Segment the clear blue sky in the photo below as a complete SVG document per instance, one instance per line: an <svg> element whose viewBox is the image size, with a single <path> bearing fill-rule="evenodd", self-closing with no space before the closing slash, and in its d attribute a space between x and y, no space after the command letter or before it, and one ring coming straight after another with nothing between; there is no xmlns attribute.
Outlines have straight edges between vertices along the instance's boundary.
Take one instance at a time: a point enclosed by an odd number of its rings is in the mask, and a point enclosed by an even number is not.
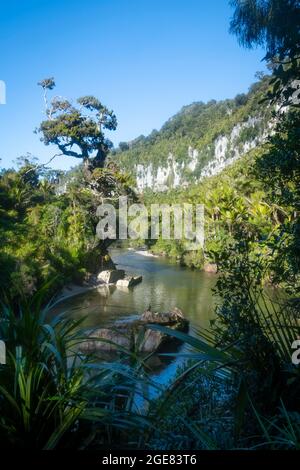
<svg viewBox="0 0 300 470"><path fill-rule="evenodd" d="M0 148L1 166L10 166L15 158L30 152L44 161L55 152L55 148L46 147L33 132L43 117L43 104L40 90L35 83L42 78L54 76L57 84L56 94L71 98L92 93L116 113L119 122L117 131L109 136L116 146L119 141L131 140L141 134L147 135L154 128L158 128L182 107L194 101L230 98L241 92L245 92L253 81L255 72L264 68L261 62L263 51L259 49L250 51L241 48L234 37L227 32L232 12L226 0L6 0L1 0L0 29L1 54L0 61L0 80L6 81L7 93L7 105L0 105ZM53 167L66 169L79 161L66 157L53 163Z"/></svg>

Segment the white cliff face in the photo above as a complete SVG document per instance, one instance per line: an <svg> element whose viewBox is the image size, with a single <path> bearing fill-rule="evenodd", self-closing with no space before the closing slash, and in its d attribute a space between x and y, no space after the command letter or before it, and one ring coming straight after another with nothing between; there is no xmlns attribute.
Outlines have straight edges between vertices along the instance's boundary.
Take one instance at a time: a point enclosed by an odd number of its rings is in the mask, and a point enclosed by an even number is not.
<svg viewBox="0 0 300 470"><path fill-rule="evenodd" d="M140 192L147 188L152 188L153 184L153 172L152 165L146 166L139 164L137 165L136 166L136 176L137 188Z"/></svg>
<svg viewBox="0 0 300 470"><path fill-rule="evenodd" d="M190 145L188 148L188 156L190 160L187 165L187 167L191 172L195 171L198 161L198 159L199 153L197 149L193 149Z"/></svg>
<svg viewBox="0 0 300 470"><path fill-rule="evenodd" d="M242 130L249 128L253 128L261 123L261 118L250 117L247 121L236 125L228 136L224 135L219 135L211 145L206 148L210 150L213 145L212 158L201 170L197 177L193 178L193 174L199 165L201 165L201 152L190 145L187 150L187 157L186 161L181 163L176 161L176 156L169 152L166 166L161 166L154 168L152 164L147 165L139 164L135 166L137 187L138 191L142 192L147 188L158 191L165 191L165 190L188 184L184 176L186 169L190 173L194 182L199 181L205 177L212 176L218 173L261 143L272 131L273 124L270 122L264 132L258 133L250 140L240 142L239 140Z"/></svg>
<svg viewBox="0 0 300 470"><path fill-rule="evenodd" d="M176 187L180 184L181 180L181 176L184 166L176 161L174 155L170 153L167 160L167 167L162 167L160 166L154 169L152 164L145 166L141 164L137 164L135 168L136 172L137 190L142 191L148 188L159 191L164 191L172 187Z"/></svg>
<svg viewBox="0 0 300 470"><path fill-rule="evenodd" d="M226 167L244 155L249 151L254 148L266 138L266 135L258 135L252 139L239 144L238 140L243 129L254 127L255 125L260 123L260 119L251 117L244 123L235 125L229 136L220 136L214 141L215 148L214 157L201 171L200 179L208 176L212 176L219 173Z"/></svg>

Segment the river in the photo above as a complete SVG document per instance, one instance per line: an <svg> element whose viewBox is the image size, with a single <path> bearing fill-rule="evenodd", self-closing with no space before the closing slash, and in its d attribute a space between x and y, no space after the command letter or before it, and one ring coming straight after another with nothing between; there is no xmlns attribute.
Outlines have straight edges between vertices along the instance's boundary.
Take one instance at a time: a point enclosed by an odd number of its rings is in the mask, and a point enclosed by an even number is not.
<svg viewBox="0 0 300 470"><path fill-rule="evenodd" d="M86 316L85 324L88 328L109 326L116 320L120 320L130 316L140 314L150 306L153 311L167 311L174 307L179 307L190 322L190 333L194 334L199 327L209 329L214 309L214 301L212 289L216 281L215 275L202 272L183 267L165 258L152 257L132 249L110 249L110 254L117 268L125 270L127 274L143 275L143 282L131 289L121 289L114 286L105 286L91 290L63 301L59 308L66 311L75 318ZM180 359L164 360L157 361L157 366L153 368L153 374L159 383L167 383L174 375Z"/></svg>

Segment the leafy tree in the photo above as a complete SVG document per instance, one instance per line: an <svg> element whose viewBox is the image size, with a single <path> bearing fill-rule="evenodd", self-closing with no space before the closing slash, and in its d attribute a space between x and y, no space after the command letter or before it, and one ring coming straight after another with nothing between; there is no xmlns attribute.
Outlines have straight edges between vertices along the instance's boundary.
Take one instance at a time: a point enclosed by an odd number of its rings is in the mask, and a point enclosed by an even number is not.
<svg viewBox="0 0 300 470"><path fill-rule="evenodd" d="M26 184L33 188L37 187L39 183L39 174L38 167L37 163L38 159L30 154L26 154L28 155L18 157L16 160L17 166L19 167L19 171L18 175L21 183L21 179L25 185Z"/></svg>
<svg viewBox="0 0 300 470"><path fill-rule="evenodd" d="M119 145L120 150L123 151L129 150L129 144L126 142L120 142Z"/></svg>
<svg viewBox="0 0 300 470"><path fill-rule="evenodd" d="M299 216L300 200L299 186L300 162L299 132L300 122L299 101L297 97L299 93L300 59L300 0L267 0L263 1L255 0L234 0L230 3L236 7L231 24L231 31L237 35L241 43L247 47L252 47L258 44L265 46L267 51L265 59L273 62L274 77L271 81L273 89L269 95L273 100L278 100L282 103L290 105L289 112L277 113L277 124L274 135L270 136L267 147L255 165L255 177L262 181L269 201L282 208L281 213L285 213L284 222L270 241L270 249L275 255L274 271L278 281L290 284L292 292L299 291L300 258L299 253L300 240L299 229L300 220Z"/></svg>
<svg viewBox="0 0 300 470"><path fill-rule="evenodd" d="M235 9L233 17L230 26L231 32L237 35L242 45L246 47L252 47L257 44L267 47L267 58L273 58L277 56L281 61L298 55L300 46L299 39L300 9L299 0L231 0L230 3Z"/></svg>
<svg viewBox="0 0 300 470"><path fill-rule="evenodd" d="M41 139L46 145L53 144L57 145L63 155L71 156L82 160L86 169L96 167L103 167L109 149L112 148L112 143L105 137L104 130L116 130L117 122L115 114L101 103L98 99L93 96L84 96L77 99L77 107L72 105L68 100L58 97L54 97L49 104L47 97L47 91L52 90L55 86L54 78L49 79L45 79L38 83L43 89L46 108L46 113L47 119L42 122L38 130L42 135Z"/></svg>
<svg viewBox="0 0 300 470"><path fill-rule="evenodd" d="M246 104L248 98L247 97L244 93L241 94L236 95L236 97L234 98L236 106L244 106L242 105Z"/></svg>
<svg viewBox="0 0 300 470"><path fill-rule="evenodd" d="M300 24L300 4L299 0L231 0L230 3L235 8L230 28L231 32L236 35L243 46L250 48L259 45L266 47L266 55L264 59L272 64L274 74L273 83L274 87L269 97L276 101L280 98L283 99L284 104L300 104L298 99L300 91L299 85L300 67L300 36L299 32Z"/></svg>
<svg viewBox="0 0 300 470"><path fill-rule="evenodd" d="M270 249L274 254L273 270L276 275L276 281L285 283L289 288L290 292L299 294L300 290L300 179L300 111L296 109L282 116L277 126L277 132L270 137L268 146L266 150L257 161L254 169L256 175L263 183L269 201L274 205L282 208L281 224L270 241Z"/></svg>

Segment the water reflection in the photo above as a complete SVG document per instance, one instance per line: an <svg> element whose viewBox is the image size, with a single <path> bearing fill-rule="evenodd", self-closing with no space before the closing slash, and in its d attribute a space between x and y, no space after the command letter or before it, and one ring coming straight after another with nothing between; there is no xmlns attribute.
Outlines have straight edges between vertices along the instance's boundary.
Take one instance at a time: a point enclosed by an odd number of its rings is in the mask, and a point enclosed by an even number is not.
<svg viewBox="0 0 300 470"><path fill-rule="evenodd" d="M59 310L65 310L72 316L77 318L85 316L85 327L101 327L111 325L114 321L123 319L129 316L140 314L150 306L155 311L167 311L174 307L179 307L190 322L190 330L191 334L194 328L209 328L213 316L214 304L212 290L217 278L213 275L181 267L165 259L144 256L134 251L118 249L112 249L111 255L118 268L123 269L129 274L143 276L143 282L131 289L121 289L114 286L104 286L66 300L59 306ZM157 365L154 369L159 382L166 382L174 373L179 361L157 358L151 361ZM162 363L167 367L162 370Z"/></svg>

